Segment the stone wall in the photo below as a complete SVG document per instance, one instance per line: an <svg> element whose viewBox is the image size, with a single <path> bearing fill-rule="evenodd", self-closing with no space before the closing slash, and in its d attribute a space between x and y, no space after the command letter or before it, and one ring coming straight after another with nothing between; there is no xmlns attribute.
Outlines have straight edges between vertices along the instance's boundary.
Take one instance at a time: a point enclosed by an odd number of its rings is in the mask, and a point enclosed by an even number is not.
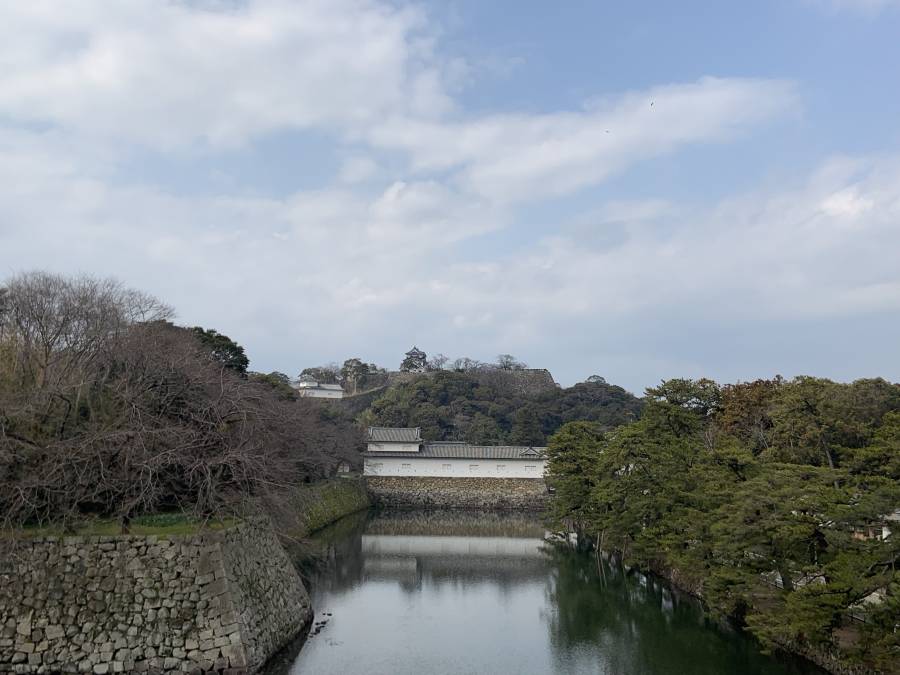
<svg viewBox="0 0 900 675"><path fill-rule="evenodd" d="M113 673L118 672L243 674L256 672L271 655L302 631L311 619L310 601L300 579L270 527L256 523L190 536L103 536L47 537L16 541L0 540L0 673Z"/></svg>
<svg viewBox="0 0 900 675"><path fill-rule="evenodd" d="M548 369L534 368L530 369L512 370L489 369L473 371L480 382L494 386L499 390L510 396L516 396L535 397L550 391L554 391L559 388Z"/></svg>
<svg viewBox="0 0 900 675"><path fill-rule="evenodd" d="M466 478L369 476L365 479L372 502L382 507L403 508L452 508L475 509L542 510L547 506L548 494L544 479Z"/></svg>

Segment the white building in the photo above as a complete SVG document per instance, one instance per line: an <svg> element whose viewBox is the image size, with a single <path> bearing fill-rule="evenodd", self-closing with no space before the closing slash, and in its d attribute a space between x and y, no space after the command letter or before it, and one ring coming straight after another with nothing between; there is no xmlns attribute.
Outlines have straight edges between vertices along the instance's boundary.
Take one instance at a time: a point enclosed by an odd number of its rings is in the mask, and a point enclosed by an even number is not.
<svg viewBox="0 0 900 675"><path fill-rule="evenodd" d="M460 442L426 442L421 437L419 428L396 428L370 427L368 433L368 447L364 454L364 475L381 476L475 477L484 478L543 478L546 468L545 448L520 446L478 446Z"/></svg>
<svg viewBox="0 0 900 675"><path fill-rule="evenodd" d="M300 396L306 397L336 399L340 399L344 397L344 393L341 385L335 384L321 384L313 378L307 375L302 375L293 385L298 392Z"/></svg>

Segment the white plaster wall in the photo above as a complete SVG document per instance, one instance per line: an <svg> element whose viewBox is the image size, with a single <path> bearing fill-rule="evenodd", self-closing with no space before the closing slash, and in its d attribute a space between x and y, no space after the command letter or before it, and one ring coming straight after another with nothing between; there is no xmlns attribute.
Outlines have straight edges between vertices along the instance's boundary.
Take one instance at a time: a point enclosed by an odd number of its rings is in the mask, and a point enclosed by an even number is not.
<svg viewBox="0 0 900 675"><path fill-rule="evenodd" d="M469 459L446 459L411 457L388 457L380 458L366 457L364 461L364 475L381 476L471 477L484 478L542 478L546 468L546 460L540 459L483 460Z"/></svg>
<svg viewBox="0 0 900 675"><path fill-rule="evenodd" d="M382 451L389 452L419 452L420 448L420 443L397 443L393 442L389 443L380 443L368 442L368 451L373 452L378 452Z"/></svg>
<svg viewBox="0 0 900 675"><path fill-rule="evenodd" d="M303 387L298 390L299 395L306 397L337 399L342 399L345 393L341 390L305 389Z"/></svg>

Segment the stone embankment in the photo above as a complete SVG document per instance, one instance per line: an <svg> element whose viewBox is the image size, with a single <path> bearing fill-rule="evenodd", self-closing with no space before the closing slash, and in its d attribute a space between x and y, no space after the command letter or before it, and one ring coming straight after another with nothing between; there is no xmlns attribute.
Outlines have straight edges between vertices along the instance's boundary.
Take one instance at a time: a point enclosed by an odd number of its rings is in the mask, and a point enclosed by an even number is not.
<svg viewBox="0 0 900 675"><path fill-rule="evenodd" d="M16 541L0 540L0 673L218 673L234 675L257 672L268 658L307 627L312 615L309 598L296 571L270 527L247 523L225 530L182 536L102 536L42 537Z"/></svg>
<svg viewBox="0 0 900 675"><path fill-rule="evenodd" d="M406 477L369 476L365 479L372 502L379 506L395 508L448 508L497 510L540 511L547 506L548 494L545 482L541 479Z"/></svg>

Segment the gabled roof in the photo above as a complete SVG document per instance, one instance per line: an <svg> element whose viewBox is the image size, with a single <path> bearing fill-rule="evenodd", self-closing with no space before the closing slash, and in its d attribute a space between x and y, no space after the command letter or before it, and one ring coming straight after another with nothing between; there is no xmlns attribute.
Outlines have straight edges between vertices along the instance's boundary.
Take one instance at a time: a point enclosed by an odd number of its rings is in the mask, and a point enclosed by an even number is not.
<svg viewBox="0 0 900 675"><path fill-rule="evenodd" d="M416 347L415 345L412 349L405 354L407 356L418 357L422 358L427 355Z"/></svg>
<svg viewBox="0 0 900 675"><path fill-rule="evenodd" d="M418 453L394 453L382 451L362 454L371 457L400 456L405 457L413 456L427 458L458 459L507 460L544 460L546 448L542 447L514 446L480 446L459 442L432 442L424 444Z"/></svg>
<svg viewBox="0 0 900 675"><path fill-rule="evenodd" d="M421 443L420 428L399 428L369 427L368 432L368 440L371 442L379 442L416 443Z"/></svg>

